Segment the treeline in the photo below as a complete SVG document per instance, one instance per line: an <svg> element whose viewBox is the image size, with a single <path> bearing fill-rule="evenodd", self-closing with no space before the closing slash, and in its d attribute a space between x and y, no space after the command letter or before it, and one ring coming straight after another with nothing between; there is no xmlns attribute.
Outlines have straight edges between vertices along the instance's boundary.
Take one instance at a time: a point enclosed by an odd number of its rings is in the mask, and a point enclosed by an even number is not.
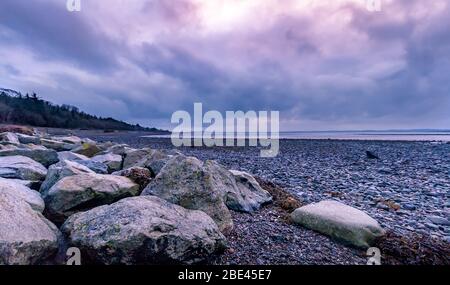
<svg viewBox="0 0 450 285"><path fill-rule="evenodd" d="M6 123L28 125L39 127L64 128L73 129L90 129L113 130L155 131L162 131L155 128L148 128L140 126L139 124L133 125L111 118L104 118L91 115L81 111L76 107L68 105L56 105L41 99L35 93L23 95L20 93L12 90L0 89L0 123Z"/></svg>

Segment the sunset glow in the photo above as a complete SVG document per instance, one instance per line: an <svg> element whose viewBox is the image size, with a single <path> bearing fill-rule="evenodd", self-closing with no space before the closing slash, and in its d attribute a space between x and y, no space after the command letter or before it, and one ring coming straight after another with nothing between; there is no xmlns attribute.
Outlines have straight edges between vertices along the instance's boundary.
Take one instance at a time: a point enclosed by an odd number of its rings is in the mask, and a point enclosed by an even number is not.
<svg viewBox="0 0 450 285"><path fill-rule="evenodd" d="M429 126L442 127L450 124L448 116L448 82L443 75L448 73L450 47L445 39L450 37L449 25L450 9L448 1L407 1L381 0L381 11L370 11L365 0L178 0L175 6L173 1L163 0L102 1L82 0L83 11L74 13L66 12L64 0L19 1L1 0L0 5L0 54L4 55L0 67L0 85L25 91L36 91L56 102L69 101L85 110L144 124L156 120L160 127L167 127L169 114L199 101L214 109L273 109L281 111L282 129L300 129L305 126L310 129L335 128L377 128L387 124L393 127L417 127ZM27 24L19 24L18 19L27 19ZM34 26L32 34L27 26ZM425 112L433 107L433 113Z"/></svg>

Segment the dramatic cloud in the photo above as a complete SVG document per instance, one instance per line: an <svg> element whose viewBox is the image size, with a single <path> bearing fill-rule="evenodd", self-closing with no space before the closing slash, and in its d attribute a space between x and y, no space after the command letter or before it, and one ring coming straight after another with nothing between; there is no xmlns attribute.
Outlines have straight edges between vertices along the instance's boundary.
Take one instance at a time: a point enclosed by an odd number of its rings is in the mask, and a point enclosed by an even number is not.
<svg viewBox="0 0 450 285"><path fill-rule="evenodd" d="M66 0L0 0L0 87L15 89L24 92L37 92L41 96L56 103L73 104L88 112L104 116L112 116L139 124L170 128L171 113L180 109L192 111L194 102L202 102L207 109L225 110L280 110L283 130L336 129L449 128L450 124L450 3L446 0L425 1L419 0L382 0L382 12L372 12L367 9L365 0L110 0L82 0L82 11L71 13L66 10Z"/></svg>

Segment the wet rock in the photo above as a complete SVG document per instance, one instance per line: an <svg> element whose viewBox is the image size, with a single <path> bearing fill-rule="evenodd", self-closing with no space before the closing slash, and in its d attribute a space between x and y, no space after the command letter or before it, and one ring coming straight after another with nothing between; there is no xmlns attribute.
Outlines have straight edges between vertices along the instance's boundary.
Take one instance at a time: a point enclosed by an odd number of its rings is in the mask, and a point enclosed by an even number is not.
<svg viewBox="0 0 450 285"><path fill-rule="evenodd" d="M224 250L226 242L225 238L221 233L212 219L203 212L199 211L188 210L155 197L142 196L124 199L111 205L99 207L86 212L74 215L63 225L62 230L68 237L70 245L81 249L83 255L90 263L105 264L193 264L205 261L213 254Z"/></svg>

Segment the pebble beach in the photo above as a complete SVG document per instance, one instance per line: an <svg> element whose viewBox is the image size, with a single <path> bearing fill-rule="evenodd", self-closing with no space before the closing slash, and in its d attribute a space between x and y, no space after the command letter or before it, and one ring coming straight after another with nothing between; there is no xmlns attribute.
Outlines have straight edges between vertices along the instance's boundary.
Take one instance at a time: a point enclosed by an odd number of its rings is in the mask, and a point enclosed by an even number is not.
<svg viewBox="0 0 450 285"><path fill-rule="evenodd" d="M325 200L336 200L363 211L378 221L383 228L399 236L419 234L450 244L450 144L443 142L372 141L332 140L291 140L280 141L280 154L275 158L259 158L259 148L242 147L224 148L180 148L183 153L194 156L202 160L214 159L230 169L242 170L277 184L291 194L304 205ZM228 238L231 245L229 250L215 262L221 264L364 264L367 260L365 253L353 248L346 247L314 232L283 222L282 215L276 207L268 206L255 215L232 213L236 226ZM91 138L100 141L110 140L120 143L126 143L134 147L149 147L163 149L173 149L169 138L155 138L143 137L138 134L96 134ZM380 159L367 159L366 150L375 153ZM294 240L285 238L285 236L294 236Z"/></svg>

